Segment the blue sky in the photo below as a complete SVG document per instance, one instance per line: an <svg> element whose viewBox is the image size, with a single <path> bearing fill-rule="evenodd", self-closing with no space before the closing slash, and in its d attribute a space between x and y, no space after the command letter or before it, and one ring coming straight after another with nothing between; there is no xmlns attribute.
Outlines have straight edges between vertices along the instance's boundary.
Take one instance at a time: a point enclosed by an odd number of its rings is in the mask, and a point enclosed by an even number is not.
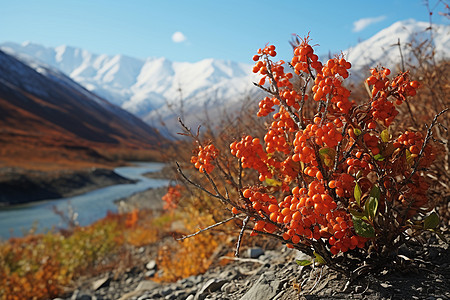
<svg viewBox="0 0 450 300"><path fill-rule="evenodd" d="M260 0L256 1L234 0L164 0L159 1L143 0L0 0L0 43L10 41L21 43L25 41L29 41L47 46L69 45L82 48L97 54L123 54L137 58L156 57L166 57L173 61L184 61L193 62L208 58L223 59L251 63L251 58L258 48L270 43L277 46L280 59L289 59L291 52L289 41L294 33L304 37L309 31L314 44L319 44L318 50L319 54L336 53L372 36L373 34L397 21L412 18L421 21L429 21L429 15L423 0L382 0L374 1L354 0L348 1ZM449 24L449 20L437 14L443 10L443 4L438 4L432 19L434 23ZM432 8L438 1L429 0Z"/></svg>

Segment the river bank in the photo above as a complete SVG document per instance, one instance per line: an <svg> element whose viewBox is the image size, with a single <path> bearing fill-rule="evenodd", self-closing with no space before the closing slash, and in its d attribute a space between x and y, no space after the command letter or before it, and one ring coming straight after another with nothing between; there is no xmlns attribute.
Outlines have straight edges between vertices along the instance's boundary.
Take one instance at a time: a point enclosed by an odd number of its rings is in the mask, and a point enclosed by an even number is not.
<svg viewBox="0 0 450 300"><path fill-rule="evenodd" d="M65 213L76 212L78 225L85 226L105 217L108 212L118 212L115 200L126 198L133 194L154 188L167 186L169 180L161 179L151 179L141 175L146 173L159 171L164 167L164 163L133 163L135 164L104 172L98 169L93 170L82 176L78 174L74 176L63 177L58 179L46 178L40 174L40 186L44 186L43 190L48 191L47 187L49 183L56 182L55 186L48 186L49 189L60 189L61 194L76 195L58 198L44 198L40 201L36 201L27 203L0 207L0 238L6 239L12 236L22 236L32 228L40 232L45 232L53 228L60 228L64 226L59 215L55 214L55 210ZM30 188L21 188L16 185L15 196L22 192L24 197L32 193Z"/></svg>
<svg viewBox="0 0 450 300"><path fill-rule="evenodd" d="M27 170L19 168L2 168L0 171L0 206L8 206L29 203L44 200L70 197L81 194L104 187L119 184L134 183L135 181L121 176L111 169L98 168L94 168L75 170L65 170L45 171Z"/></svg>

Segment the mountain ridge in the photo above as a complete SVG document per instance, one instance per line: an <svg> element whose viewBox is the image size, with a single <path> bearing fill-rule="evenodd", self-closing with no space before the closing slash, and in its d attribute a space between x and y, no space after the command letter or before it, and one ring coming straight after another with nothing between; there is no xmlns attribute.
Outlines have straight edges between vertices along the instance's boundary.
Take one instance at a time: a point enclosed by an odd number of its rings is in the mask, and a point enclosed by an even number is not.
<svg viewBox="0 0 450 300"><path fill-rule="evenodd" d="M39 65L29 66L30 62L25 63L7 54L0 50L0 126L2 133L0 137L1 152L0 159L0 167L11 166L29 167L33 164L48 168L59 164L74 167L96 165L112 166L118 163L111 159L111 155L120 151L137 149L154 151L164 140L157 131L130 113L89 92L59 71Z"/></svg>
<svg viewBox="0 0 450 300"><path fill-rule="evenodd" d="M253 95L259 92L252 84L256 77L251 71L252 65L227 60L205 59L195 63L173 62L163 57L151 57L144 59L135 58L124 55L116 55L94 54L82 49L69 46L46 47L31 43L20 45L13 43L0 44L1 48L15 55L30 55L46 64L58 68L87 89L131 112L153 126L159 127L159 120L167 121L167 117L174 119L173 111L182 109L179 101L183 100L183 108L187 114L196 114L213 101L215 107L239 102L244 95ZM350 80L356 83L361 82L368 73L370 68L380 65L391 68L394 72L400 62L399 47L394 45L400 41L404 58L407 63L415 63L411 53L411 45L417 45L429 38L429 23L409 19L396 22L359 44L342 51L352 64ZM433 42L439 59L450 59L450 25L433 25Z"/></svg>

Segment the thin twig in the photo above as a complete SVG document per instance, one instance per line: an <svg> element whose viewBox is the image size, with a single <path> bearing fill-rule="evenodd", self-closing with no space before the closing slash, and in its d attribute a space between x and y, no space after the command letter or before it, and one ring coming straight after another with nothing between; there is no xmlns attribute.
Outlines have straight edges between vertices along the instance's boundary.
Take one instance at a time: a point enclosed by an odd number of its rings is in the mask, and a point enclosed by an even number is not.
<svg viewBox="0 0 450 300"><path fill-rule="evenodd" d="M212 193L206 189L202 186L194 182L187 177L183 172L178 162L176 162L177 168L178 173L189 183L199 189L203 191L212 197L216 198L221 199L221 197Z"/></svg>
<svg viewBox="0 0 450 300"><path fill-rule="evenodd" d="M436 114L432 122L428 128L427 133L419 153L416 161L413 167L413 170L405 182L408 183L414 174L417 172L419 163L421 159L423 156L425 148L432 137L432 131L433 127L437 124L437 121L438 117L447 112L450 108L447 108Z"/></svg>
<svg viewBox="0 0 450 300"><path fill-rule="evenodd" d="M226 223L236 218L238 216L236 215L233 216L227 219L214 224L198 231L192 234L176 239L178 241L186 239L197 235L203 232L208 230Z"/></svg>
<svg viewBox="0 0 450 300"><path fill-rule="evenodd" d="M316 280L313 286L310 290L309 292L312 292L320 281L322 277L323 269L323 267L321 267L320 270L319 278Z"/></svg>
<svg viewBox="0 0 450 300"><path fill-rule="evenodd" d="M230 199L224 197L220 192L216 184L212 178L211 178L207 172L203 172L203 173L210 183L217 194L216 193L216 197L222 201L223 202L231 205L234 206Z"/></svg>
<svg viewBox="0 0 450 300"><path fill-rule="evenodd" d="M395 46L395 45L398 46L400 54L401 59L402 71L403 72L405 72L404 58L403 55L401 48L400 38L398 38L398 40L397 44L392 45Z"/></svg>
<svg viewBox="0 0 450 300"><path fill-rule="evenodd" d="M241 245L243 235L247 224L250 219L250 218L248 215L243 221L242 227L240 233L238 237L238 240L236 245L235 256L236 257L238 258L239 256L240 245Z"/></svg>
<svg viewBox="0 0 450 300"><path fill-rule="evenodd" d="M252 262L261 264L265 264L266 262L256 259L247 258L243 258L228 256L224 256L219 258L220 260L225 259L238 261L245 262Z"/></svg>

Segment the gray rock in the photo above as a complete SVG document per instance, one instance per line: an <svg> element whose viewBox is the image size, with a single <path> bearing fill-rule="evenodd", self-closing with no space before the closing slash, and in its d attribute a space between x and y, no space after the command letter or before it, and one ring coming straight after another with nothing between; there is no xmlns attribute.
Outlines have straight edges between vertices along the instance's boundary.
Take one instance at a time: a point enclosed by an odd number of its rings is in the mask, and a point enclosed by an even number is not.
<svg viewBox="0 0 450 300"><path fill-rule="evenodd" d="M228 281L224 279L211 279L207 281L197 293L195 297L195 299L201 300L205 299L208 295L209 294L218 290Z"/></svg>
<svg viewBox="0 0 450 300"><path fill-rule="evenodd" d="M138 285L135 290L137 291L152 290L160 286L158 283L152 281L146 280L142 280Z"/></svg>
<svg viewBox="0 0 450 300"><path fill-rule="evenodd" d="M175 290L170 286L166 286L168 287L164 287L160 292L160 293L162 296L166 296L172 293Z"/></svg>
<svg viewBox="0 0 450 300"><path fill-rule="evenodd" d="M83 292L78 291L80 290L76 290L73 295L72 294L71 300L96 300L98 299L94 296L88 295L90 294Z"/></svg>
<svg viewBox="0 0 450 300"><path fill-rule="evenodd" d="M381 283L380 285L384 288L390 288L393 286L387 283Z"/></svg>
<svg viewBox="0 0 450 300"><path fill-rule="evenodd" d="M156 268L156 261L154 260L152 260L148 262L145 267L146 267L147 270L155 270Z"/></svg>
<svg viewBox="0 0 450 300"><path fill-rule="evenodd" d="M101 288L109 286L110 282L111 282L111 278L108 276L101 278L97 280L92 283L92 288L95 292L96 291Z"/></svg>
<svg viewBox="0 0 450 300"><path fill-rule="evenodd" d="M217 274L217 278L223 279L227 279L225 280L230 281L236 279L239 275L237 271L235 270L229 270L221 273Z"/></svg>
<svg viewBox="0 0 450 300"><path fill-rule="evenodd" d="M312 260L312 257L302 252L298 251L295 257L295 260Z"/></svg>
<svg viewBox="0 0 450 300"><path fill-rule="evenodd" d="M241 299L242 300L265 299L272 299L278 294L281 284L280 280L278 280L273 272L268 272L260 276L260 277L247 292Z"/></svg>
<svg viewBox="0 0 450 300"><path fill-rule="evenodd" d="M252 258L257 258L262 255L264 254L264 250L261 248L250 248L248 249L247 250L247 257Z"/></svg>
<svg viewBox="0 0 450 300"><path fill-rule="evenodd" d="M236 284L235 284L231 282L229 282L225 283L221 288L221 291L225 293L226 294L230 294L235 291L236 291L237 287L236 289Z"/></svg>
<svg viewBox="0 0 450 300"><path fill-rule="evenodd" d="M194 300L195 296L192 294L188 296L185 300Z"/></svg>
<svg viewBox="0 0 450 300"><path fill-rule="evenodd" d="M156 272L155 270L150 270L146 272L145 273L145 277L150 278L155 276Z"/></svg>

